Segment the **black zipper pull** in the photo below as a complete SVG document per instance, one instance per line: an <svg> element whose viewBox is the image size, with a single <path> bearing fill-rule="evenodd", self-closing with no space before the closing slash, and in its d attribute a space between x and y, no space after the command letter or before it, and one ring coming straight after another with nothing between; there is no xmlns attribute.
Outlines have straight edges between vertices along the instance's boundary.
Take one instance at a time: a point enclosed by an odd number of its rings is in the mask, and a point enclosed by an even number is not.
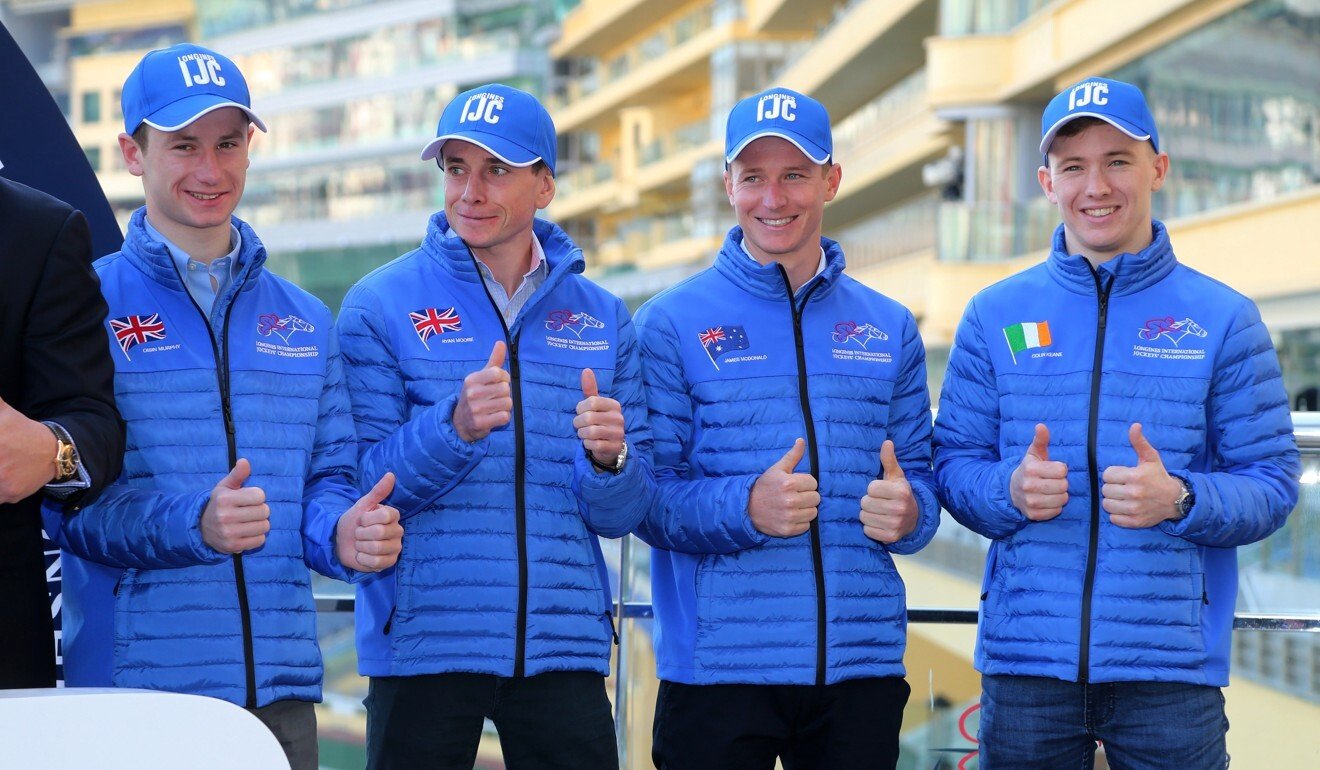
<svg viewBox="0 0 1320 770"><path fill-rule="evenodd" d="M620 640L616 628L613 615L611 610L607 609L605 613L610 629L613 645L618 647Z"/></svg>
<svg viewBox="0 0 1320 770"><path fill-rule="evenodd" d="M395 614L397 610L397 605L391 607L391 609L383 628L383 634L387 636L390 632Z"/></svg>

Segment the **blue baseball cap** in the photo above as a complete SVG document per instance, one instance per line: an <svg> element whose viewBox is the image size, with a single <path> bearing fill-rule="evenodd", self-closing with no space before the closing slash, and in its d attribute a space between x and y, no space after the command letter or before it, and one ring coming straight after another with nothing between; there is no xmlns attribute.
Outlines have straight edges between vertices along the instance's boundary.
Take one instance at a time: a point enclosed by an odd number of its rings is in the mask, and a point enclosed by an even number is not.
<svg viewBox="0 0 1320 770"><path fill-rule="evenodd" d="M1140 141L1150 141L1155 150L1159 151L1158 136L1154 118L1140 89L1126 82L1102 78L1089 78L1056 94L1047 106L1042 116L1042 135L1039 152L1046 154L1055 136L1064 125L1077 118L1092 117L1105 121L1133 139Z"/></svg>
<svg viewBox="0 0 1320 770"><path fill-rule="evenodd" d="M243 111L257 128L265 132L267 127L252 110L249 90L243 75L230 59L212 50L193 44L180 44L147 53L129 75L123 86L121 102L126 134L131 134L143 123L165 132L180 130L204 115L223 107L236 107Z"/></svg>
<svg viewBox="0 0 1320 770"><path fill-rule="evenodd" d="M726 128L725 161L730 164L752 142L761 137L773 136L785 139L802 151L815 164L825 164L831 160L833 149L829 115L823 105L810 97L786 88L772 88L742 100L736 104L729 115Z"/></svg>
<svg viewBox="0 0 1320 770"><path fill-rule="evenodd" d="M421 151L421 160L431 160L439 157L444 143L451 139L459 139L478 145L511 166L524 168L542 160L553 176L556 162L556 132L552 119L543 105L532 94L495 82L460 93L447 105L440 119L435 137Z"/></svg>

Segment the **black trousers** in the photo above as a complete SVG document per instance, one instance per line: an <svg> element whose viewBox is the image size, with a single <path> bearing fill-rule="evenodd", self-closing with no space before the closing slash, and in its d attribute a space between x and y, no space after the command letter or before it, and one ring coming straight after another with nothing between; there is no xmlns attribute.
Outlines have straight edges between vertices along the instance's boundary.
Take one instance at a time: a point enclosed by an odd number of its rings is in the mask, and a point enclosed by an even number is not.
<svg viewBox="0 0 1320 770"><path fill-rule="evenodd" d="M367 746L369 770L470 769L474 766L484 718L490 718L498 731L505 767L510 770L550 768L569 770L618 770L614 725L602 675L590 671L552 672L524 678L507 678L484 674L459 673L402 677L372 677L365 705L368 713Z"/></svg>
<svg viewBox="0 0 1320 770"><path fill-rule="evenodd" d="M51 611L51 600L47 584L40 531L35 527L7 527L0 523L0 648L0 689L45 688L54 687L56 681L55 644ZM0 506L0 515L19 515L16 506Z"/></svg>
<svg viewBox="0 0 1320 770"><path fill-rule="evenodd" d="M688 685L666 681L660 683L653 734L652 760L659 770L772 770L778 757L786 770L894 769L899 755L899 732L910 689L904 678L861 678L823 686L771 685Z"/></svg>

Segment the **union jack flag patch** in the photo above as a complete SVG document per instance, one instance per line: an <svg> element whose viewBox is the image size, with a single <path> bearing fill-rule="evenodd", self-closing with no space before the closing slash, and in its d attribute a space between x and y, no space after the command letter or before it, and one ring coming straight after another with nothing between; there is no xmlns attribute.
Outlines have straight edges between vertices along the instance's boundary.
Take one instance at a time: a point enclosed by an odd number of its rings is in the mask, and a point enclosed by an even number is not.
<svg viewBox="0 0 1320 770"><path fill-rule="evenodd" d="M128 360L131 361L129 354L130 349L150 341L157 341L166 339L166 328L164 322L159 319L159 313L154 313L148 316L132 315L114 319L110 319L109 323L115 339Z"/></svg>
<svg viewBox="0 0 1320 770"><path fill-rule="evenodd" d="M417 334L425 347L429 350L428 340L432 335L462 331L461 320L454 306L444 309L428 308L410 312L409 317Z"/></svg>

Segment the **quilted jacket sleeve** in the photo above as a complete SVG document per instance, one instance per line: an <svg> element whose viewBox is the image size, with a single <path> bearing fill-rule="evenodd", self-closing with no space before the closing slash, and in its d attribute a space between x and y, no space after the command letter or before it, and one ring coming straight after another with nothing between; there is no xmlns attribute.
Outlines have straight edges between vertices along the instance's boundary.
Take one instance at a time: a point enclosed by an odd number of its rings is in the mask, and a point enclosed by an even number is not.
<svg viewBox="0 0 1320 770"><path fill-rule="evenodd" d="M361 482L369 487L387 471L393 471L398 479L390 502L399 509L403 520L417 513L456 486L485 455L486 440L469 444L458 437L450 419L459 394L429 406L410 410L400 365L383 324L379 300L368 290L360 286L350 291L344 302L337 327L358 441L359 470Z"/></svg>
<svg viewBox="0 0 1320 770"><path fill-rule="evenodd" d="M339 519L357 500L355 470L356 443L348 395L345 384L341 358L335 338L331 335L328 345L326 376L320 399L314 445L308 475L304 488L302 531L305 561L309 567L326 576L353 583L365 574L344 567L337 556L335 536Z"/></svg>
<svg viewBox="0 0 1320 770"><path fill-rule="evenodd" d="M688 553L732 553L765 543L770 537L754 529L746 507L756 475L693 478L690 455L693 426L693 408L672 323L652 304L638 312L638 329L652 438L652 453L657 490L655 501L638 527L637 534L651 546Z"/></svg>
<svg viewBox="0 0 1320 770"><path fill-rule="evenodd" d="M1021 458L1001 459L999 455L999 397L997 385L973 299L959 324L944 380L934 432L934 473L940 500L958 522L987 538L998 539L1009 537L1030 521L1011 503L1008 481Z"/></svg>
<svg viewBox="0 0 1320 770"><path fill-rule="evenodd" d="M122 569L168 569L220 562L230 557L206 545L201 534L200 517L212 493L210 489L184 494L169 494L127 485L121 481L106 488L95 502L71 513L65 513L47 502L42 511L46 530L51 539L62 548L82 558Z"/></svg>
<svg viewBox="0 0 1320 770"><path fill-rule="evenodd" d="M620 474L597 473L582 450L575 455L573 488L578 500L580 512L591 532L606 537L621 537L634 530L654 503L656 492L653 474L650 464L651 440L646 419L646 406L636 331L625 306L619 301L616 314L619 342L611 393L603 394L620 402L625 416L625 432L629 446L629 458Z"/></svg>
<svg viewBox="0 0 1320 770"><path fill-rule="evenodd" d="M1216 362L1207 409L1209 451L1214 470L1206 473L1175 473L1191 481L1196 503L1183 520L1162 522L1163 530L1201 545L1223 547L1243 545L1263 539L1281 527L1298 501L1301 466L1280 368L1270 337L1253 303L1246 301L1232 324Z"/></svg>
<svg viewBox="0 0 1320 770"><path fill-rule="evenodd" d="M913 492L919 511L918 526L909 534L886 547L891 553L913 554L929 543L938 528L940 512L931 465L931 446L932 436L929 393L927 384L925 350L914 319L909 312L906 319L903 344L904 368L895 387L890 406L890 423L887 427L887 434L894 443L896 455Z"/></svg>

